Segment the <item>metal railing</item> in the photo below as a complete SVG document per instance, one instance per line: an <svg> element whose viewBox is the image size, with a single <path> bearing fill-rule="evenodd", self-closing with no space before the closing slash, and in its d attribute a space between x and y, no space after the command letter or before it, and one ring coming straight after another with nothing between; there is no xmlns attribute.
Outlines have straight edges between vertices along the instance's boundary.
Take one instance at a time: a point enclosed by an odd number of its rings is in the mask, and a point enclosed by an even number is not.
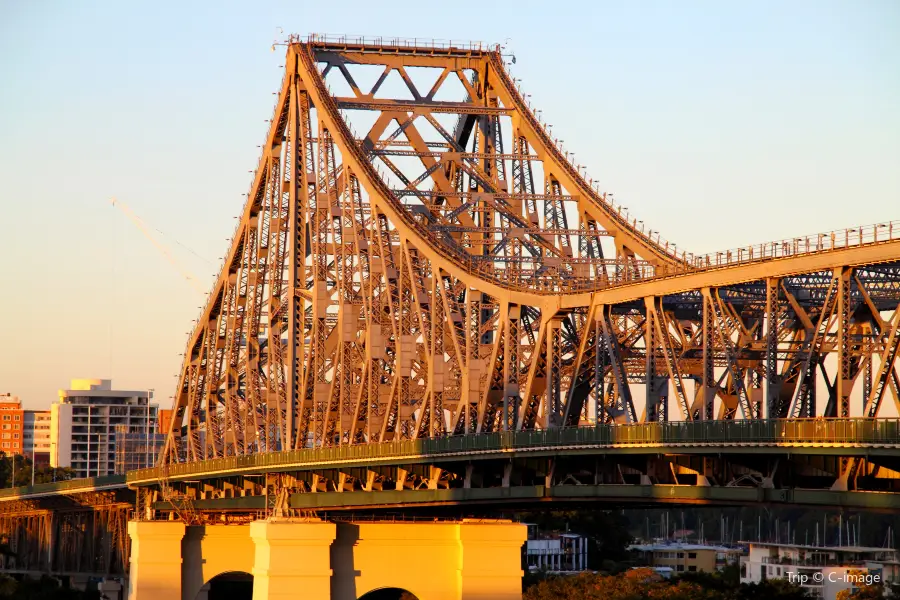
<svg viewBox="0 0 900 600"><path fill-rule="evenodd" d="M309 34L306 38L306 42L312 44L324 44L370 46L379 47L420 48L450 50L455 49L480 52L495 51L500 48L500 44L488 44L478 41L468 41L427 38L413 38L369 36L314 34ZM288 42L298 42L303 38L300 36L291 36Z"/></svg>
<svg viewBox="0 0 900 600"><path fill-rule="evenodd" d="M654 445L665 446L713 445L722 446L801 444L900 444L900 419L785 419L777 420L699 421L618 425L453 436L394 442L315 448L230 457L168 465L168 476L173 477L211 472L253 470L289 464L339 463L357 461L372 461L447 454L486 453L510 450L589 446L621 447ZM162 472L158 467L128 472L127 482L157 480Z"/></svg>
<svg viewBox="0 0 900 600"><path fill-rule="evenodd" d="M255 471L287 465L343 463L357 461L372 462L422 456L439 456L443 454L492 453L508 451L592 447L622 448L646 446L683 446L812 445L900 445L900 419L807 419L700 421L616 425L453 436L392 442L315 448L219 458L188 463L171 464L166 467L168 478L226 471ZM159 480L164 474L160 467L133 470L127 474L62 481L0 490L0 499L39 495L75 493L106 487L125 487L127 483Z"/></svg>
<svg viewBox="0 0 900 600"><path fill-rule="evenodd" d="M744 263L803 255L887 242L900 239L900 221L891 221L883 223L856 227L747 246L696 256L688 253L687 260L693 267L700 269L734 265Z"/></svg>
<svg viewBox="0 0 900 600"><path fill-rule="evenodd" d="M125 487L126 475L109 475L100 477L72 479L58 482L38 484L31 486L25 486L13 488L0 489L0 498L13 497L25 494L34 495L52 494L56 493L63 494L67 492L87 491L103 487L116 486Z"/></svg>

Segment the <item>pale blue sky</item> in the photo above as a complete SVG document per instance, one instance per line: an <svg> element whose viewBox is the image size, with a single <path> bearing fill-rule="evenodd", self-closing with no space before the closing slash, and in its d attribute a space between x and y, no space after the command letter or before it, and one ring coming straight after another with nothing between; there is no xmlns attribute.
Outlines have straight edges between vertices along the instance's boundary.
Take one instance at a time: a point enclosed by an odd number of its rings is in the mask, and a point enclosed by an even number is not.
<svg viewBox="0 0 900 600"><path fill-rule="evenodd" d="M107 199L116 195L152 225L172 236L161 241L208 286L235 224L281 76L283 51L269 52L278 26L288 31L508 41L517 58L515 74L581 164L636 215L682 247L699 252L900 217L900 3L893 0L780 2L331 2L83 2L0 0L0 323L0 391L21 395L28 406L48 405L72 377L113 377L120 388L154 388L161 404L168 406L186 337L203 299ZM173 239L193 248L215 266L184 251Z"/></svg>

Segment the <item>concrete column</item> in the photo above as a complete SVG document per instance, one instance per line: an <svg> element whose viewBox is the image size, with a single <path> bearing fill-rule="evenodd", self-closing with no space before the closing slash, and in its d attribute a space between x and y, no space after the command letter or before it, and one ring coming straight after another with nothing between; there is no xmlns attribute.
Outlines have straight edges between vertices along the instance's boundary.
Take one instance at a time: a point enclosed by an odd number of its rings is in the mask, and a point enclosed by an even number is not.
<svg viewBox="0 0 900 600"><path fill-rule="evenodd" d="M208 600L210 588L210 584L206 582L200 589L194 599L195 600Z"/></svg>
<svg viewBox="0 0 900 600"><path fill-rule="evenodd" d="M105 580L98 585L98 590L103 600L122 600L122 586L119 582L112 580Z"/></svg>
<svg viewBox="0 0 900 600"><path fill-rule="evenodd" d="M185 532L185 526L183 522L145 521L131 521L128 525L128 531L132 541L130 563L128 600L156 600L164 598L176 599L181 597L182 538Z"/></svg>
<svg viewBox="0 0 900 600"><path fill-rule="evenodd" d="M330 566L330 547L336 536L336 524L313 520L303 521L257 521L250 524L250 535L255 545L253 600L295 600L300 593L305 600L330 600L330 581L332 573Z"/></svg>
<svg viewBox="0 0 900 600"><path fill-rule="evenodd" d="M461 572L461 600L521 600L522 587L521 549L527 538L527 527L523 524L508 522L464 522L460 526L459 537L462 551Z"/></svg>

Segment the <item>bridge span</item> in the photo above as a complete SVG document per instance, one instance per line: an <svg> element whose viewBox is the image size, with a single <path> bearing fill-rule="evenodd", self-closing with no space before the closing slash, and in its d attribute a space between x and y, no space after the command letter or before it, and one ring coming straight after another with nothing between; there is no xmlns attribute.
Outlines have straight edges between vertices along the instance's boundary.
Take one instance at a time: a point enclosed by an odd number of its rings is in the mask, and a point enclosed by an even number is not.
<svg viewBox="0 0 900 600"><path fill-rule="evenodd" d="M157 466L117 476L0 491L0 527L12 551L2 559L5 570L128 580L129 598L204 598L214 577L229 572L253 574L254 599L304 597L354 600L379 586L406 587L422 600L518 598L522 525L477 519L498 508L603 503L616 506L674 503L798 505L900 511L900 380L896 368L900 339L900 223L891 221L698 255L665 239L603 192L530 105L499 45L312 36L286 40L285 73L250 187L218 277L187 341L173 405L175 415ZM442 567L426 582L411 569L392 569L383 557L403 551ZM367 521L400 510L450 521L404 524Z"/></svg>

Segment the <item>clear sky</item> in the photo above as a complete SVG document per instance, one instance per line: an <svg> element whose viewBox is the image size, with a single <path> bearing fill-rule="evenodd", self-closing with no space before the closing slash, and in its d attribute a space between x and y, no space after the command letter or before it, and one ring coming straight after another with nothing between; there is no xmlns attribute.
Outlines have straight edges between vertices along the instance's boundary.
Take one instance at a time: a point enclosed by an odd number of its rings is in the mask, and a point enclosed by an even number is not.
<svg viewBox="0 0 900 600"><path fill-rule="evenodd" d="M47 406L72 377L112 377L117 388L154 389L161 404L168 406L188 332L204 299L108 199L116 196L167 236L158 238L208 288L235 225L280 80L283 50L269 51L277 32L381 35L505 42L516 55L515 75L580 163L638 217L684 248L701 252L900 217L900 4L894 0L829 1L505 2L340 2L84 2L1 0L0 13L0 391L18 394L30 407Z"/></svg>

